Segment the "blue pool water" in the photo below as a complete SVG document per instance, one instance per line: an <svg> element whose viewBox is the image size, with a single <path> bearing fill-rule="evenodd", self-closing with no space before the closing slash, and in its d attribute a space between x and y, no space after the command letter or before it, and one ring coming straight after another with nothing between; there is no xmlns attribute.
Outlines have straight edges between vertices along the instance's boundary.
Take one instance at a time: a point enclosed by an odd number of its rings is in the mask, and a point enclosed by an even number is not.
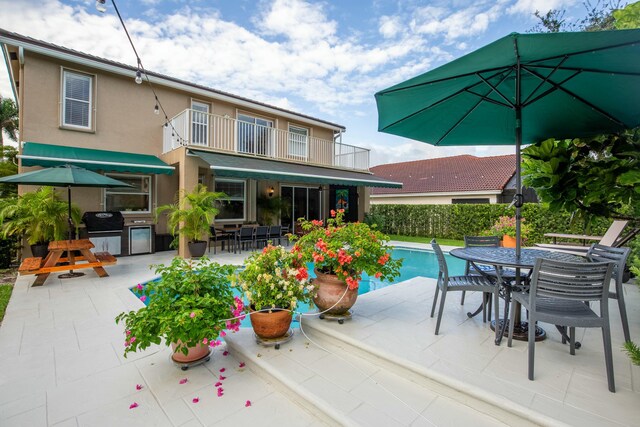
<svg viewBox="0 0 640 427"><path fill-rule="evenodd" d="M358 290L358 295L377 290L404 281L420 276L431 278L436 278L438 273L438 264L435 254L431 251L403 248L395 248L392 252L393 259L402 258L403 262L400 272L400 276L392 282L386 282L369 276L364 274ZM448 254L445 254L450 274L455 275L463 274L464 270L465 262ZM311 309L308 305L305 304L298 306L296 311L300 313L305 313ZM241 327L251 327L248 315L242 322ZM238 296L242 296L237 287L233 293ZM137 296L139 296L136 287L130 289ZM311 277L316 277L311 267L309 270ZM294 327L298 326L297 322L294 322ZM144 304L148 304L148 299Z"/></svg>

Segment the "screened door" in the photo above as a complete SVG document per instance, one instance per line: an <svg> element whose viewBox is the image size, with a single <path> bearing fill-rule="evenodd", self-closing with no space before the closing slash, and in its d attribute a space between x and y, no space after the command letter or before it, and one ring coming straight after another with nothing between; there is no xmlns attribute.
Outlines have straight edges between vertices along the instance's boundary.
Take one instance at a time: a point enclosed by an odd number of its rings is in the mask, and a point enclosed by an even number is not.
<svg viewBox="0 0 640 427"><path fill-rule="evenodd" d="M281 224L293 231L295 230L295 224L299 218L304 218L308 220L318 219L322 219L322 216L320 191L318 187L313 187L281 186L281 196L285 205L285 209L281 212Z"/></svg>

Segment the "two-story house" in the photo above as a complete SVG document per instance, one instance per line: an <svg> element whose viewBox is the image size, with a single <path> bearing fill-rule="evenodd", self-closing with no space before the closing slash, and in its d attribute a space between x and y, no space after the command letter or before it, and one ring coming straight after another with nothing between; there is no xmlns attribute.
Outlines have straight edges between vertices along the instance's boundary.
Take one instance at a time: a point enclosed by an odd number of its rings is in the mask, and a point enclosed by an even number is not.
<svg viewBox="0 0 640 427"><path fill-rule="evenodd" d="M326 217L330 209L346 206L350 220L361 220L368 203L367 186L399 187L401 184L377 177L369 172L369 150L342 142L344 126L153 72L146 73L168 117L161 113L149 83L135 84L136 68L0 29L0 43L15 96L20 109L20 173L35 167L72 164L102 173L131 184L131 189L75 189L74 199L83 211L122 211L126 224L153 224L156 206L173 202L178 189L192 190L197 183L205 183L211 190L225 192L230 198L221 207L215 223L233 223L256 222L259 217L257 200L261 197L281 197L288 207L279 218L280 223L293 227L296 218L318 219ZM166 233L166 226L161 220L151 233ZM180 255L186 255L185 242L180 243Z"/></svg>

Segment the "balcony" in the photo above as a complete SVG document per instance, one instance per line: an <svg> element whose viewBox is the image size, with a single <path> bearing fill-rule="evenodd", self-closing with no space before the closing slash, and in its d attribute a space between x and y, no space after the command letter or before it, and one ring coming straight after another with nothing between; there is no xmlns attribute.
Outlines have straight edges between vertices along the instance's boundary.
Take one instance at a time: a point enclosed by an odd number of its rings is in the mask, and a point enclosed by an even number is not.
<svg viewBox="0 0 640 427"><path fill-rule="evenodd" d="M184 145L200 148L208 148L216 151L256 156L273 159L362 171L369 171L369 150L364 148L286 131L267 126L241 121L233 118L187 109L170 120L172 126L164 126L163 131L163 154Z"/></svg>

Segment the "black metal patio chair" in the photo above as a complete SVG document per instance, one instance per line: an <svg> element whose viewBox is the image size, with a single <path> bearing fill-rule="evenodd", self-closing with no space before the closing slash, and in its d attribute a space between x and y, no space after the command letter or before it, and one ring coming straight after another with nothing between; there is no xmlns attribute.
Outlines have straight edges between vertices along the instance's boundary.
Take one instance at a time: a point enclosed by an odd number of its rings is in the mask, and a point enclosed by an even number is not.
<svg viewBox="0 0 640 427"><path fill-rule="evenodd" d="M255 241L255 246L256 248L260 247L261 244L263 248L265 246L266 246L269 239L270 238L269 233L269 226L259 226L257 227L256 227L254 239Z"/></svg>

